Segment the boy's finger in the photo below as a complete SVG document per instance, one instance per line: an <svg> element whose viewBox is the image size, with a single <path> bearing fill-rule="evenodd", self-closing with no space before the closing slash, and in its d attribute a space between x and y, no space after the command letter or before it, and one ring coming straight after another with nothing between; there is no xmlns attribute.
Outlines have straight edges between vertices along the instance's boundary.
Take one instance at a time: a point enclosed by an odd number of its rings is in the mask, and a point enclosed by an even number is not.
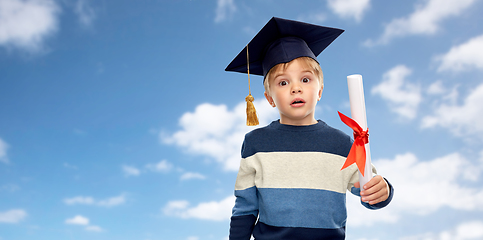
<svg viewBox="0 0 483 240"><path fill-rule="evenodd" d="M360 188L360 182L356 182L355 184L354 182L354 187L356 188Z"/></svg>
<svg viewBox="0 0 483 240"><path fill-rule="evenodd" d="M370 205L377 204L377 203L385 201L387 198L388 197L383 196L374 200L370 201L369 202Z"/></svg>
<svg viewBox="0 0 483 240"><path fill-rule="evenodd" d="M379 175L378 175L374 177L362 187L364 187L364 189L368 189L377 184L382 180L382 177Z"/></svg>
<svg viewBox="0 0 483 240"><path fill-rule="evenodd" d="M377 192L383 191L385 187L385 184L383 183L378 183L361 192L362 197L363 196L366 196L371 195Z"/></svg>
<svg viewBox="0 0 483 240"><path fill-rule="evenodd" d="M363 195L362 200L362 201L366 202L370 201L374 201L380 198L384 198L385 194L386 196L386 191L384 190L380 190L382 191L377 191L371 194L365 195Z"/></svg>
<svg viewBox="0 0 483 240"><path fill-rule="evenodd" d="M383 186L380 190L373 192L375 193L365 195L361 194L362 198L360 199L364 202L369 202L370 204L374 204L379 202L384 201L388 198L389 194L388 190L384 187Z"/></svg>
<svg viewBox="0 0 483 240"><path fill-rule="evenodd" d="M361 195L370 195L381 190L381 187L378 185L373 185L375 186L370 186L372 187L368 188L361 192Z"/></svg>

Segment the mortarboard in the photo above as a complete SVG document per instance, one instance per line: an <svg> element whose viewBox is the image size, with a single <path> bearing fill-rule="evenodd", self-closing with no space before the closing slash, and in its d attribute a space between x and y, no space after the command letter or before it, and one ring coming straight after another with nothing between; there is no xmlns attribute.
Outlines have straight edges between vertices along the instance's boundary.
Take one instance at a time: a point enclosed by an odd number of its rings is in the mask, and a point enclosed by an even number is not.
<svg viewBox="0 0 483 240"><path fill-rule="evenodd" d="M280 63L286 63L300 57L310 57L317 61L317 56L341 34L345 31L344 30L305 23L296 21L273 17L232 61L226 68L225 71L231 71L243 73L247 73L250 85L249 73L257 75L265 76L271 68ZM256 113L253 106L251 93L246 97L247 105L247 125L258 125L258 119L256 119Z"/></svg>

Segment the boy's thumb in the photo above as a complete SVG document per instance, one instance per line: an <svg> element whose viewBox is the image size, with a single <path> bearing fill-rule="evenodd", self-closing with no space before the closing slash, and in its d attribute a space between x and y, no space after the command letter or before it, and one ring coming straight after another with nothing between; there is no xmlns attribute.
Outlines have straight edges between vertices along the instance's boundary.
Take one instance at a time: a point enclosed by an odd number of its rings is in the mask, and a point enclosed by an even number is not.
<svg viewBox="0 0 483 240"><path fill-rule="evenodd" d="M360 184L361 183L357 182L355 183L354 184L355 189L356 188L360 188Z"/></svg>

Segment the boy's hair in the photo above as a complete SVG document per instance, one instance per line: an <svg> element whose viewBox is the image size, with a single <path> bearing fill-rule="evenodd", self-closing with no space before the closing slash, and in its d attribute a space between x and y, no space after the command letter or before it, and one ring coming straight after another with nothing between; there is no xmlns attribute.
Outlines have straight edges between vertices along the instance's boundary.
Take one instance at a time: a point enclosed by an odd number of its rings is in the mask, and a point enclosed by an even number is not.
<svg viewBox="0 0 483 240"><path fill-rule="evenodd" d="M324 86L323 77L323 73L321 68L318 62L313 59L309 57L302 57L294 59L290 62L286 63L282 63L278 64L269 70L265 77L264 82L265 92L270 93L269 88L270 90L270 86L269 84L271 76L271 75L280 70L285 70L291 62L297 59L298 59L302 60L302 64L305 65L304 67L309 69L312 70L317 77L319 81L320 86L322 87Z"/></svg>

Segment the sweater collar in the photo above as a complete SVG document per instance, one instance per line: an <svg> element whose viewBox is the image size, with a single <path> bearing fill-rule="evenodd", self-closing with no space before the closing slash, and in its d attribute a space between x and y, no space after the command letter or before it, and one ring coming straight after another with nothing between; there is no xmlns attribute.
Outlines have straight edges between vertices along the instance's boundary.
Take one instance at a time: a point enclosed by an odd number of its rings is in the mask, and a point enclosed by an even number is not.
<svg viewBox="0 0 483 240"><path fill-rule="evenodd" d="M271 122L269 126L269 127L277 130L290 131L312 131L316 129L320 129L320 128L325 126L327 124L321 120L317 120L317 122L316 124L308 125L296 126L298 125L290 125L282 124L281 125L280 120L276 120L272 122Z"/></svg>

